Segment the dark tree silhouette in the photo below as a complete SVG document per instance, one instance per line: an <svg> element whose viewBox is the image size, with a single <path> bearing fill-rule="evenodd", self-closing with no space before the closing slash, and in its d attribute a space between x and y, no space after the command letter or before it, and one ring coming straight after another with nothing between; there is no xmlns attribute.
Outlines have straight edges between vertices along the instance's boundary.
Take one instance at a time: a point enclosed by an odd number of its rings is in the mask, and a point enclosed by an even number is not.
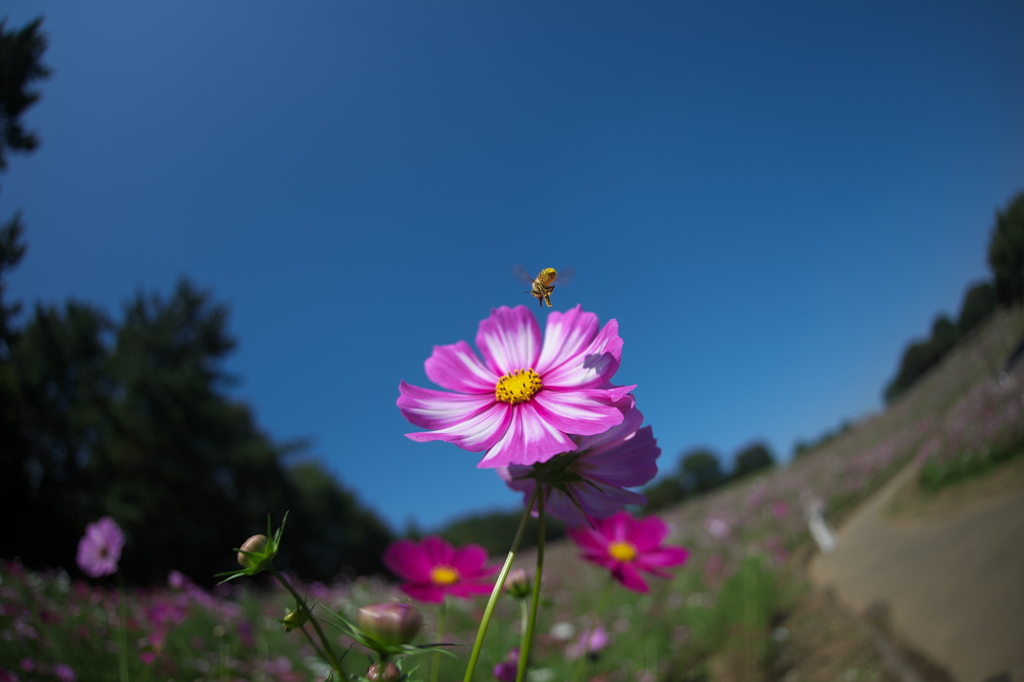
<svg viewBox="0 0 1024 682"><path fill-rule="evenodd" d="M7 168L7 151L29 152L38 148L39 140L36 134L25 129L21 121L21 115L39 99L40 93L28 90L32 83L47 77L52 73L41 61L47 46L46 38L39 29L43 18L37 18L19 31L6 31L6 19L0 22L0 171Z"/></svg>
<svg viewBox="0 0 1024 682"><path fill-rule="evenodd" d="M738 479L757 471L774 465L775 459L767 444L761 442L757 442L748 446L742 450L736 455L733 474L733 478Z"/></svg>
<svg viewBox="0 0 1024 682"><path fill-rule="evenodd" d="M1024 191L1020 191L1010 202L1005 210L997 212L995 225L992 232L988 248L988 262L994 277L997 299L1001 305L1009 307L1024 303Z"/></svg>

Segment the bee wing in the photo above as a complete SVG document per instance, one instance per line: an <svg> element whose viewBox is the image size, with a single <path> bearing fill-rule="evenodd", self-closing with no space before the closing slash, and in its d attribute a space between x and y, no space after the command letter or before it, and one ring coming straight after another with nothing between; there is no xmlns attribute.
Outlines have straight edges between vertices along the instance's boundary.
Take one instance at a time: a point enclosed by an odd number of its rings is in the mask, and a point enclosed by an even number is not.
<svg viewBox="0 0 1024 682"><path fill-rule="evenodd" d="M556 284L565 285L569 284L573 279L576 273L575 267L570 266L558 271L558 274Z"/></svg>
<svg viewBox="0 0 1024 682"><path fill-rule="evenodd" d="M531 284L535 278L522 264L517 264L512 269L512 274L519 280L527 284Z"/></svg>

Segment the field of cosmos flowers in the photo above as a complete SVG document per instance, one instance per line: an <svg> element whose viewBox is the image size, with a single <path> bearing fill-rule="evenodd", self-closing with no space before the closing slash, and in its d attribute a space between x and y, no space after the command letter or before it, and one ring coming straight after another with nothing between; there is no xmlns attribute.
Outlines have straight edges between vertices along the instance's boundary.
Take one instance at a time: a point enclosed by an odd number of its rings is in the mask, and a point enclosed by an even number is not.
<svg viewBox="0 0 1024 682"><path fill-rule="evenodd" d="M1024 449L1024 367L1000 373L1008 338L1019 338L1024 329L1022 311L997 313L899 401L787 465L737 482L654 516L642 516L643 497L634 490L654 479L660 452L629 387L612 384L624 348L614 320L603 324L579 307L550 315L543 335L530 310L500 308L480 324L475 350L466 342L437 347L426 363L427 376L444 391L401 384L398 408L419 431L408 434L414 441L441 440L482 455L478 466L494 468L523 500L524 525L555 517L571 526L564 541L519 552L516 538L509 538L509 556L489 556L478 546L454 547L440 537L399 540L382 557L392 575L339 579L334 584L308 583L273 566L277 547L288 542L287 524L276 518L265 534L239 538L238 570L213 590L199 587L188 577L173 571L163 586L126 588L118 577L118 561L126 541L115 520L104 516L85 528L77 552L78 569L88 578L72 579L66 570L28 571L16 561L0 563L0 680L500 680L581 680L626 681L799 679L799 631L786 620L806 592L801 563L816 549L808 530L808 514L819 509L833 524L910 459L922 457L924 486L951 485L979 470L991 470ZM879 670L859 669L845 679L883 679Z"/></svg>

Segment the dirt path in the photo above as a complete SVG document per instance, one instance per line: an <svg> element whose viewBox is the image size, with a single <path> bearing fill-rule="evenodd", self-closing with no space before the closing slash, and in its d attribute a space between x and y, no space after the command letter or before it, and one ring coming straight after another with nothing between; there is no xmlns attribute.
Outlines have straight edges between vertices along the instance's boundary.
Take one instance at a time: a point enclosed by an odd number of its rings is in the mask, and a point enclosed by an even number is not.
<svg viewBox="0 0 1024 682"><path fill-rule="evenodd" d="M863 615L870 605L880 601L887 604L893 630L950 672L960 682L982 682L988 680L1024 682L1024 489L1012 490L937 518L917 519L892 518L884 512L895 494L917 473L913 463L898 474L838 530L838 547L831 555L814 557L808 570L812 581L817 587L832 587L840 601L854 611Z"/></svg>

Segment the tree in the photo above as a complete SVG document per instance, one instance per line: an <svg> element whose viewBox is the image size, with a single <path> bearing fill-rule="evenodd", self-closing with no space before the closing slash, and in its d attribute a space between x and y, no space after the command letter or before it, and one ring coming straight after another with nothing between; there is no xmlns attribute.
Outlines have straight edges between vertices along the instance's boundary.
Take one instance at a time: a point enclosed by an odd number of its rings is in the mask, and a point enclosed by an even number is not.
<svg viewBox="0 0 1024 682"><path fill-rule="evenodd" d="M748 446L742 450L736 455L734 467L733 478L738 479L761 469L774 465L775 459L768 446L762 442L757 442Z"/></svg>
<svg viewBox="0 0 1024 682"><path fill-rule="evenodd" d="M685 489L691 494L699 494L712 489L724 482L725 476L720 463L719 457L709 449L699 448L690 451L682 457L680 465L680 478Z"/></svg>
<svg viewBox="0 0 1024 682"><path fill-rule="evenodd" d="M958 332L961 338L976 327L996 309L998 302L994 286L988 282L981 282L970 287L966 293L962 302L957 324Z"/></svg>
<svg viewBox="0 0 1024 682"><path fill-rule="evenodd" d="M7 169L6 150L25 152L38 148L39 141L36 133L25 130L20 119L23 113L39 99L40 93L28 90L29 86L34 82L48 77L52 72L40 62L47 47L47 40L40 30L42 18L37 18L19 31L6 31L6 20L0 21L0 170Z"/></svg>
<svg viewBox="0 0 1024 682"><path fill-rule="evenodd" d="M1024 303L1024 191L1020 191L1011 201L1005 210L996 214L996 223L993 229L988 247L988 262L994 277L997 298L1001 305L1008 307Z"/></svg>
<svg viewBox="0 0 1024 682"><path fill-rule="evenodd" d="M684 501L687 497L687 492L678 476L668 476L650 484L641 491L647 497L648 501L643 508L643 513L648 515Z"/></svg>

